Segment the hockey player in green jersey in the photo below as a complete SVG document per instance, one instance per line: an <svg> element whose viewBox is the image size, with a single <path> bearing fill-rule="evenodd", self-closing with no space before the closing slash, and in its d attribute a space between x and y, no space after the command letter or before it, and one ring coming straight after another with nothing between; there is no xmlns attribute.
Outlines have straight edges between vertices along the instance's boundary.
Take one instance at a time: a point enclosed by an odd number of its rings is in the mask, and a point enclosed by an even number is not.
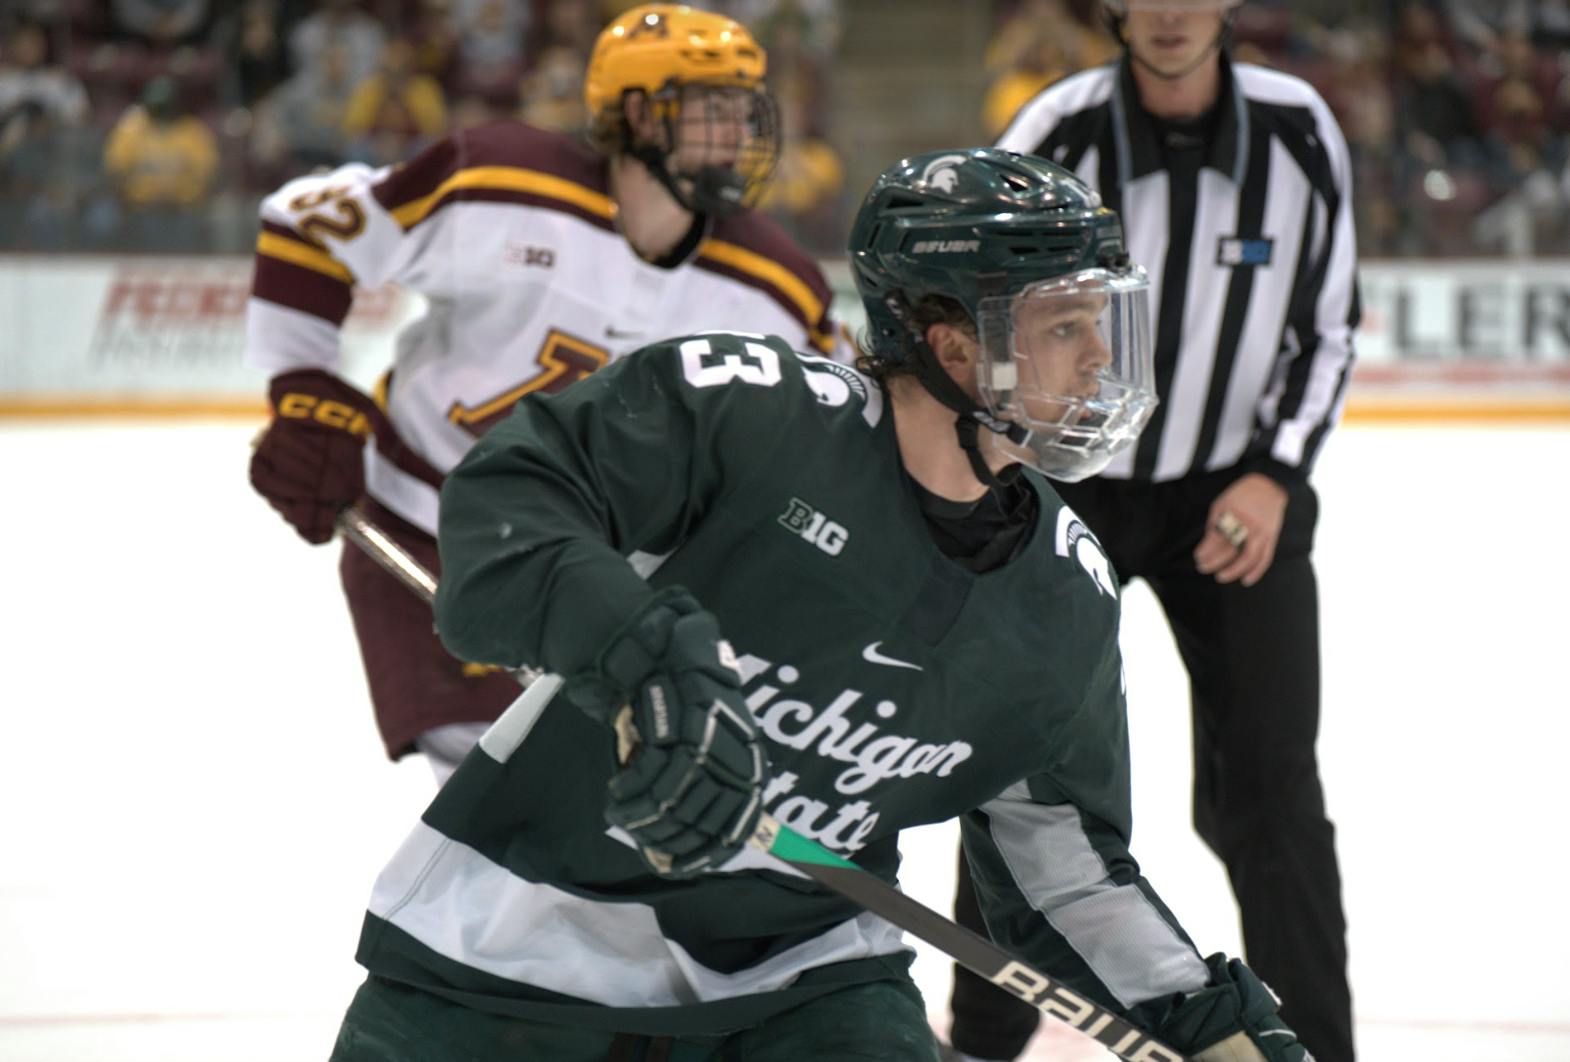
<svg viewBox="0 0 1570 1062"><path fill-rule="evenodd" d="M442 488L438 630L455 654L480 663L547 666L567 683L526 735L497 723L443 789L374 887L358 955L371 974L346 1013L334 1060L935 1061L937 1050L898 930L743 844L762 811L887 881L896 881L900 829L957 817L990 932L1000 945L1203 1062L1297 1062L1306 1058L1263 985L1240 962L1200 955L1129 856L1129 783L1115 579L1097 543L1041 475L1088 476L1136 436L1152 405L1144 275L1124 255L1118 219L1073 175L1033 157L979 148L909 158L881 175L859 211L849 245L870 325L859 373L758 334L705 333L652 346L554 396L531 396L475 446Z"/></svg>

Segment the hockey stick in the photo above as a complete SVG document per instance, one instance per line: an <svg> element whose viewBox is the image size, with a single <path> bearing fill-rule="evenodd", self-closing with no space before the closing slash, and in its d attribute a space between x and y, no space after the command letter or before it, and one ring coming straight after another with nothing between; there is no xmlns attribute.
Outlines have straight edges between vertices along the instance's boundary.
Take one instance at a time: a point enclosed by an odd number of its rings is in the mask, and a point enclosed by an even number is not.
<svg viewBox="0 0 1570 1062"><path fill-rule="evenodd" d="M1127 1062L1185 1062L1185 1057L1105 1008L1011 956L986 939L947 918L764 813L748 843L787 864L836 893L938 949L954 961L1033 1006L1047 1016L1075 1028ZM338 517L339 532L426 601L433 602L437 582L428 570L353 506ZM495 722L480 743L489 751L496 745L509 751L522 741L560 685L560 677L526 669L511 672L526 691Z"/></svg>

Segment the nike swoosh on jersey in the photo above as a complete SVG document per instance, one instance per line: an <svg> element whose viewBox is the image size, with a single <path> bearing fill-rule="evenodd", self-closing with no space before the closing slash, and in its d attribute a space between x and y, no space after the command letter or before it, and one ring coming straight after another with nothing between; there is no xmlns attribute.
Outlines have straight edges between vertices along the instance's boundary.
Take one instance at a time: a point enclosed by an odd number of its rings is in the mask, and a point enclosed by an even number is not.
<svg viewBox="0 0 1570 1062"><path fill-rule="evenodd" d="M617 329L608 325L605 329L605 334L606 338L635 338L640 337L646 334L645 332L632 330L626 331Z"/></svg>
<svg viewBox="0 0 1570 1062"><path fill-rule="evenodd" d="M886 656L878 651L882 643L878 641L870 644L863 649L862 657L869 662L885 666L905 668L919 671L923 670L920 665Z"/></svg>

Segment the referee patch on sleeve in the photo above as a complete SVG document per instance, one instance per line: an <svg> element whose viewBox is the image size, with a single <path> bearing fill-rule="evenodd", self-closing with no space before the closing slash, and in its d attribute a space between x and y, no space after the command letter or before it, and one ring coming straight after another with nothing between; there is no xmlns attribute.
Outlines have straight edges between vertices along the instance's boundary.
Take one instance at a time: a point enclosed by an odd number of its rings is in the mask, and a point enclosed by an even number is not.
<svg viewBox="0 0 1570 1062"><path fill-rule="evenodd" d="M1224 236L1219 238L1217 252L1217 264L1223 266L1237 266L1241 265L1266 266L1270 265L1273 248L1273 240L1268 238L1248 238L1233 236Z"/></svg>

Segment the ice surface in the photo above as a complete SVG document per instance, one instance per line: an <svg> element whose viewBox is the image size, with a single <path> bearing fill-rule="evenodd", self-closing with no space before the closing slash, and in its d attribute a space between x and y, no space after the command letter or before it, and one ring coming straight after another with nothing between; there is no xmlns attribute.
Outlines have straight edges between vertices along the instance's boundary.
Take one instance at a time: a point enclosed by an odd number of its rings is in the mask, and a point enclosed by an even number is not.
<svg viewBox="0 0 1570 1062"><path fill-rule="evenodd" d="M255 424L234 422L0 424L0 490L5 498L0 693L0 1057L10 1062L279 1062L323 1058L360 973L351 956L374 873L421 810L433 784L423 763L382 760L337 579L335 549L308 549L247 488L244 469ZM1494 428L1344 428L1315 476L1325 505L1318 548L1325 657L1324 776L1341 846L1362 1057L1372 1062L1564 1062L1570 1055L1570 925L1560 896L1570 867L1570 784L1563 758L1570 734L1570 430ZM1156 886L1206 950L1239 947L1225 876L1187 826L1187 686L1154 600L1138 585L1127 594L1124 637L1135 753L1136 853ZM955 860L952 828L928 828L907 837L904 885L921 900L947 910ZM1068 1033L1041 1035L1031 1057L1062 1062L1106 1057ZM942 1024L948 964L925 953L916 967L936 1022Z"/></svg>

